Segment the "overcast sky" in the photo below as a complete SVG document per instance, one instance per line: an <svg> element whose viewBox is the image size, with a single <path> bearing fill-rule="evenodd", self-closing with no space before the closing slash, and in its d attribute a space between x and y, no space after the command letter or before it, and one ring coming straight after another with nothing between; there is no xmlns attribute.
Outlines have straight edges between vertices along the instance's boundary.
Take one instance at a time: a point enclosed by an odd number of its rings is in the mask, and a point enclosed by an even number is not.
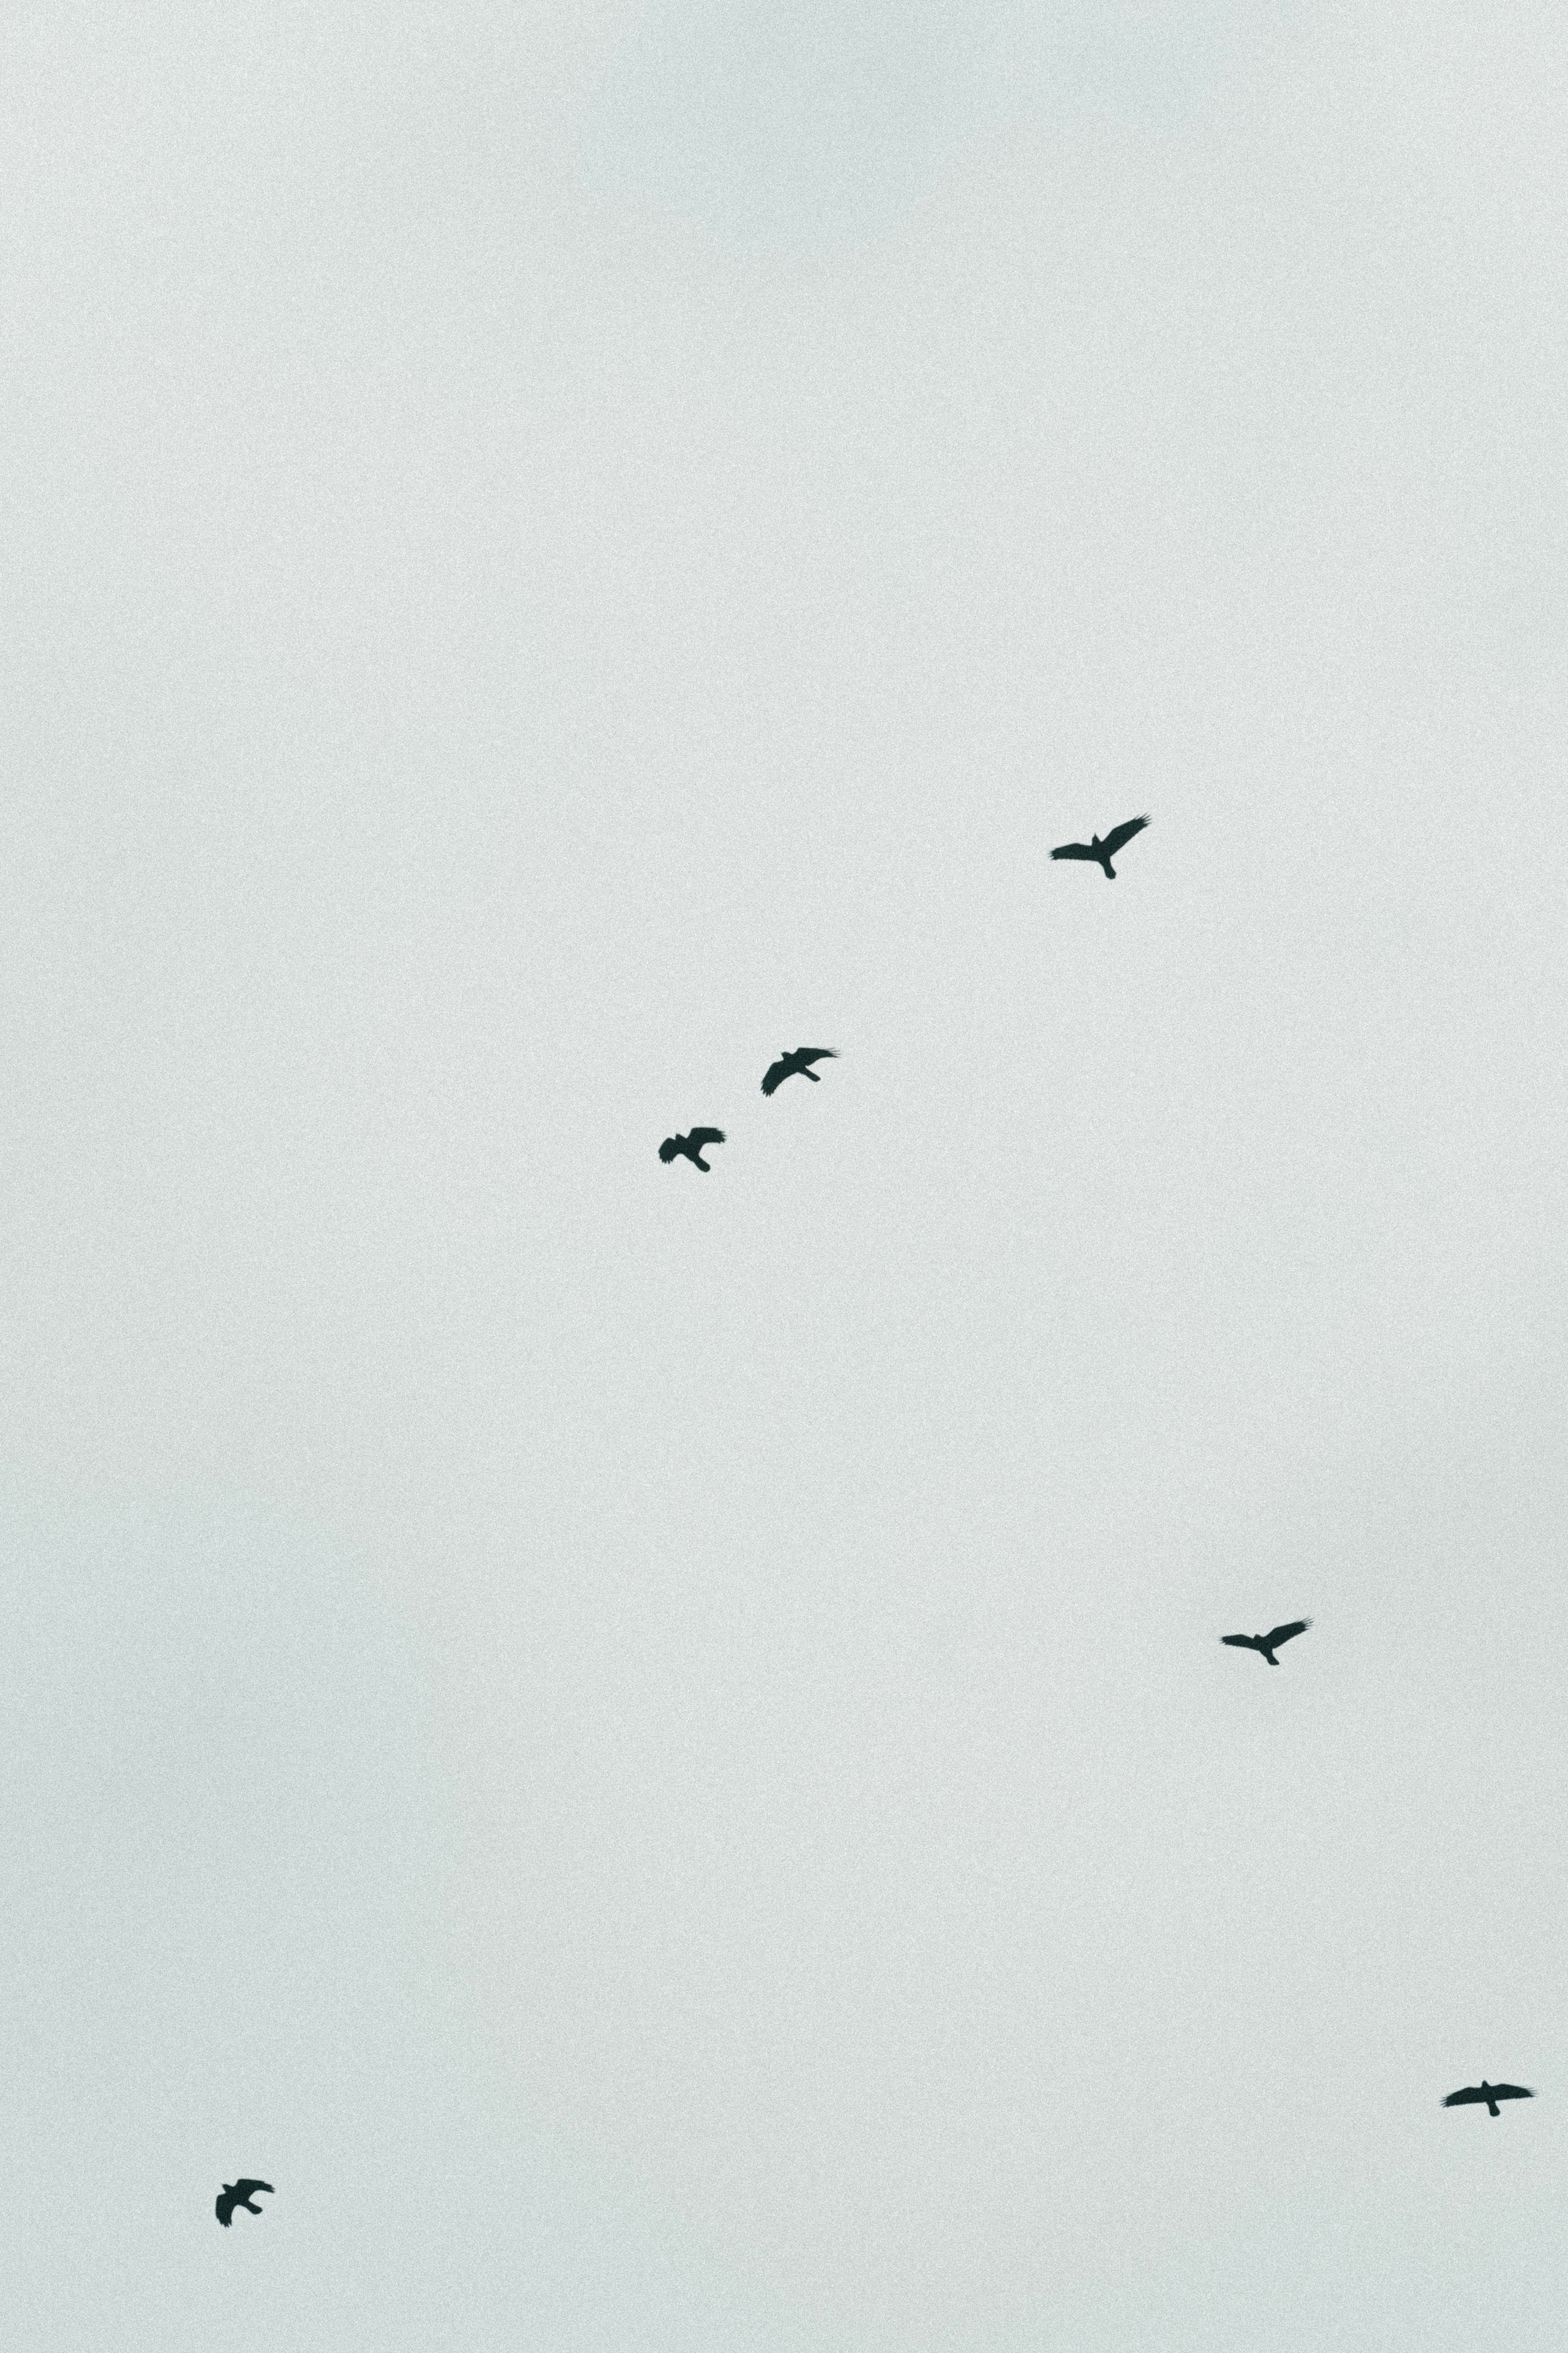
<svg viewBox="0 0 1568 2353"><path fill-rule="evenodd" d="M1564 1156L1567 26L1561 5L1423 0L16 0L0 94L3 856L0 860L0 2300L31 2353L1558 2353L1567 2297ZM1113 886L1048 849L1149 810ZM1537 2088L1498 2122L1438 2102L1486 2073ZM1276 1673L1217 1636L1311 1616ZM841 1057L763 1101L767 1062L803 1041ZM656 1147L693 1123L727 1130L708 1177ZM240 2172L277 2192L220 2232L211 2201Z"/></svg>

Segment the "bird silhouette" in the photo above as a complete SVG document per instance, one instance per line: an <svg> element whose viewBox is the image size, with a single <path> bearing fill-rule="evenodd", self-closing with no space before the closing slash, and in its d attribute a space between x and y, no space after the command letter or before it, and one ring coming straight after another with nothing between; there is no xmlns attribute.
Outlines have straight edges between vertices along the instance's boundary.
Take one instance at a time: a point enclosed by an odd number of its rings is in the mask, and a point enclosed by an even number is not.
<svg viewBox="0 0 1568 2353"><path fill-rule="evenodd" d="M668 1137L659 1146L658 1156L663 1163L669 1164L679 1155L687 1156L702 1173L710 1173L710 1164L700 1156L703 1150L714 1144L725 1141L724 1132L710 1127L696 1127L687 1134Z"/></svg>
<svg viewBox="0 0 1568 2353"><path fill-rule="evenodd" d="M230 2228L232 2213L237 2205L258 2216L264 2211L252 2202L252 2193L262 2191L271 2194L272 2186L261 2180L242 2179L233 2183L226 2183L216 2202L216 2219L223 2227Z"/></svg>
<svg viewBox="0 0 1568 2353"><path fill-rule="evenodd" d="M1272 1667L1279 1664L1274 1654L1275 1648L1285 1641L1294 1638L1308 1629L1312 1621L1304 1620L1277 1626L1268 1635L1253 1635L1235 1634L1220 1638L1223 1643L1232 1646L1251 1648L1259 1651Z"/></svg>
<svg viewBox="0 0 1568 2353"><path fill-rule="evenodd" d="M1096 833L1089 844L1070 843L1055 848L1050 854L1053 860L1086 860L1100 863L1108 880L1117 880L1111 862L1112 857L1151 821L1147 816L1142 816L1117 826L1102 839Z"/></svg>
<svg viewBox="0 0 1568 2353"><path fill-rule="evenodd" d="M818 1059L837 1058L836 1050L803 1048L782 1053L768 1070L762 1082L762 1092L770 1097L788 1077L795 1074L804 1075L814 1082L820 1082L819 1075L807 1066Z"/></svg>
<svg viewBox="0 0 1568 2353"><path fill-rule="evenodd" d="M1491 2084L1484 2079L1480 2084L1462 2088L1445 2097L1442 2104L1446 2108L1462 2105L1485 2103L1491 2116L1496 2119L1500 2113L1498 2103L1502 2100L1524 2099L1535 2096L1532 2090L1507 2084Z"/></svg>

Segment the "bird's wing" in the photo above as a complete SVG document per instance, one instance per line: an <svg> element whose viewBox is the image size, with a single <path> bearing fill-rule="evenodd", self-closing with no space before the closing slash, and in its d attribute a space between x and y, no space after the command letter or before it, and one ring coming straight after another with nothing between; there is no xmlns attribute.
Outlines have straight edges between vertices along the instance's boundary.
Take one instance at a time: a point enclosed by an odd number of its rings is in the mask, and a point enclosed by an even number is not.
<svg viewBox="0 0 1568 2353"><path fill-rule="evenodd" d="M1503 2099L1514 2099L1526 2098L1534 2096L1533 2091L1527 2088L1504 2084L1491 2085L1493 2098Z"/></svg>
<svg viewBox="0 0 1568 2353"><path fill-rule="evenodd" d="M771 1064L762 1082L762 1092L766 1095L771 1095L789 1074L788 1058L783 1058Z"/></svg>
<svg viewBox="0 0 1568 2353"><path fill-rule="evenodd" d="M1146 816L1142 816L1117 825L1104 839L1103 848L1107 855L1111 855L1148 825L1151 819Z"/></svg>
<svg viewBox="0 0 1568 2353"><path fill-rule="evenodd" d="M1489 2095L1477 2087L1464 2087L1445 2097L1442 2104L1445 2107L1461 2105L1481 2103Z"/></svg>
<svg viewBox="0 0 1568 2353"><path fill-rule="evenodd" d="M1050 855L1053 860L1079 860L1097 861L1100 853L1081 843L1069 843L1051 849Z"/></svg>
<svg viewBox="0 0 1568 2353"><path fill-rule="evenodd" d="M1308 1629L1311 1620L1300 1620L1276 1627L1266 1639L1267 1644L1271 1647L1296 1637Z"/></svg>
<svg viewBox="0 0 1568 2353"><path fill-rule="evenodd" d="M272 2185L261 2180L250 2179L242 2179L234 2185L237 2199L247 2198L256 2191L263 2191L272 2194Z"/></svg>
<svg viewBox="0 0 1568 2353"><path fill-rule="evenodd" d="M690 1132L688 1141L698 1149L726 1140L724 1132L711 1128L695 1128Z"/></svg>
<svg viewBox="0 0 1568 2353"><path fill-rule="evenodd" d="M1247 1647L1258 1647L1258 1638L1242 1634L1235 1634L1220 1638L1223 1643L1233 1646Z"/></svg>
<svg viewBox="0 0 1568 2353"><path fill-rule="evenodd" d="M837 1050L826 1049L807 1049L804 1048L795 1050L793 1059L798 1064L808 1064L819 1059L837 1058Z"/></svg>
<svg viewBox="0 0 1568 2353"><path fill-rule="evenodd" d="M675 1137L666 1138L658 1148L658 1156L662 1162L668 1163L677 1155L680 1148L680 1140Z"/></svg>
<svg viewBox="0 0 1568 2353"><path fill-rule="evenodd" d="M215 2201L215 2211L218 2221L225 2228L230 2227L233 2200L226 2193L220 2193Z"/></svg>

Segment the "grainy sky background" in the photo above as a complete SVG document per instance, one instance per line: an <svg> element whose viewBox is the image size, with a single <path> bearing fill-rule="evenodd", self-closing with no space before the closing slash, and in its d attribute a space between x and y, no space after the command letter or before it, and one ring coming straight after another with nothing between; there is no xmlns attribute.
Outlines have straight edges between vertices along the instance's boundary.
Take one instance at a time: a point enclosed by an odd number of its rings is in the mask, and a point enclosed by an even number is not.
<svg viewBox="0 0 1568 2353"><path fill-rule="evenodd" d="M1568 26L1560 5L17 5L5 36L0 1151L3 1155L0 2298L29 2353L1557 2353L1568 2296L1563 1702L1565 405ZM1047 849L1148 808L1114 888ZM822 1085L759 1095L766 1062L803 1040L840 1049ZM1499 2123L1436 2104L1483 2072L1539 2089ZM237 2169L276 2183L264 2220L217 2231L211 2200ZM1276 1675L1216 1636L1312 1615ZM654 1152L694 1121L730 1130L708 1178Z"/></svg>

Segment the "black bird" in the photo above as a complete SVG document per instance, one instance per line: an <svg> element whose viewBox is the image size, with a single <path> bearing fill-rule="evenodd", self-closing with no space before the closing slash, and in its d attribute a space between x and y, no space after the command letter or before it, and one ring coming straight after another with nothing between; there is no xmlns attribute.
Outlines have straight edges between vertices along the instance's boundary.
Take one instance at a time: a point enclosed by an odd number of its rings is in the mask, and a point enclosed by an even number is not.
<svg viewBox="0 0 1568 2353"><path fill-rule="evenodd" d="M820 1082L819 1075L807 1066L818 1059L837 1058L837 1050L803 1048L785 1052L770 1067L762 1082L762 1092L770 1097L788 1077L795 1074L804 1075L814 1082Z"/></svg>
<svg viewBox="0 0 1568 2353"><path fill-rule="evenodd" d="M1445 2097L1442 2104L1445 2107L1485 2102L1492 2118L1498 2117L1500 2112L1497 2103L1502 2100L1524 2099L1534 2096L1532 2090L1507 2084L1490 2084L1484 2078L1479 2085L1464 2087Z"/></svg>
<svg viewBox="0 0 1568 2353"><path fill-rule="evenodd" d="M659 1146L658 1156L663 1163L669 1164L678 1155L687 1156L702 1173L710 1173L710 1164L700 1156L703 1150L714 1144L725 1141L724 1132L712 1128L696 1127L688 1134L667 1138Z"/></svg>
<svg viewBox="0 0 1568 2353"><path fill-rule="evenodd" d="M263 2181L243 2178L237 2181L225 2185L216 2202L216 2219L223 2227L230 2228L232 2212L237 2205L258 2216L264 2211L252 2202L252 2193L259 2191L272 2193L272 2186Z"/></svg>
<svg viewBox="0 0 1568 2353"><path fill-rule="evenodd" d="M1076 860L1100 863L1108 880L1117 879L1110 860L1133 837L1150 823L1148 816L1142 816L1115 827L1103 840L1096 833L1089 844L1069 843L1054 849L1050 854L1053 860Z"/></svg>
<svg viewBox="0 0 1568 2353"><path fill-rule="evenodd" d="M1304 1620L1278 1626L1266 1635L1253 1635L1235 1634L1221 1638L1223 1643L1233 1646L1253 1648L1260 1652L1272 1667L1279 1664L1274 1654L1275 1648L1285 1641L1294 1638L1308 1629L1312 1621Z"/></svg>

